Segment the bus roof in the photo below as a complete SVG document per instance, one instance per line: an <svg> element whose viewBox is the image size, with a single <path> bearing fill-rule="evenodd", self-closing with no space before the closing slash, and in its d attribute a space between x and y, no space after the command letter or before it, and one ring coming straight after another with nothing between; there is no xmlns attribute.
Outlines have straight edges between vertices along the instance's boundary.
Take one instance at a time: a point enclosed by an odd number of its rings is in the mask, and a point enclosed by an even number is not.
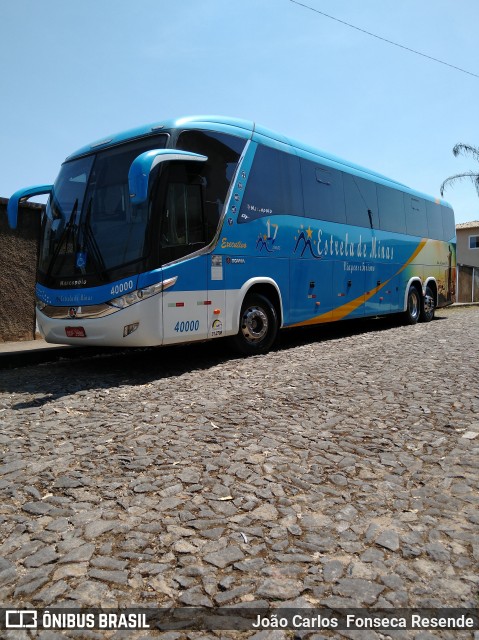
<svg viewBox="0 0 479 640"><path fill-rule="evenodd" d="M293 149L299 157L308 157L315 156L325 165L354 174L360 177L372 180L381 184L402 190L416 196L430 200L448 207L452 206L445 201L416 191L401 183L376 172L331 154L290 138L261 126L252 121L235 118L220 116L204 115L206 116L192 116L165 120L121 132L101 139L81 148L66 158L66 161L131 140L157 134L172 129L195 129L212 130L239 136L243 138L265 143L276 148L284 149L284 145Z"/></svg>

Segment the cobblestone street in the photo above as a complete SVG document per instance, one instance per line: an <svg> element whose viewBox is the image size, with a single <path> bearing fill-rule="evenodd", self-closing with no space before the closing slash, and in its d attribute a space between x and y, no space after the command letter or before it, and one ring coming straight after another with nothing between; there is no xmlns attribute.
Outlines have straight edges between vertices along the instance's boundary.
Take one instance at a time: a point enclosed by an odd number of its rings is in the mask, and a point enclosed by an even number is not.
<svg viewBox="0 0 479 640"><path fill-rule="evenodd" d="M479 570L479 307L441 309L432 323L405 327L392 320L373 320L283 333L281 347L265 356L240 359L221 342L68 360L0 372L0 493L0 601L15 608L68 606L228 606L244 603L340 607L478 607ZM355 632L313 632L308 637L418 638L474 638L474 632ZM164 633L165 638L231 637L292 638L292 631L256 632ZM149 638L148 632L70 632L70 638ZM67 632L15 632L6 638L61 638Z"/></svg>

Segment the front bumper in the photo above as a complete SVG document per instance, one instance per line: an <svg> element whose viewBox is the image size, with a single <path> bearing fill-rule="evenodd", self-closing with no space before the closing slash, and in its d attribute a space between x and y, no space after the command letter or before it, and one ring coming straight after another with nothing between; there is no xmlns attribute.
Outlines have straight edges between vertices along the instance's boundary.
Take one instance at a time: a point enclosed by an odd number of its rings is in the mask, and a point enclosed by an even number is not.
<svg viewBox="0 0 479 640"><path fill-rule="evenodd" d="M57 344L83 345L125 347L152 346L161 345L163 340L162 321L162 295L157 295L122 309L117 309L107 305L83 306L70 314L70 310L75 308L47 306L42 310L37 309L37 320L39 331L47 342ZM86 337L68 337L65 332L67 327L83 327ZM127 336L125 329L135 324L139 326Z"/></svg>

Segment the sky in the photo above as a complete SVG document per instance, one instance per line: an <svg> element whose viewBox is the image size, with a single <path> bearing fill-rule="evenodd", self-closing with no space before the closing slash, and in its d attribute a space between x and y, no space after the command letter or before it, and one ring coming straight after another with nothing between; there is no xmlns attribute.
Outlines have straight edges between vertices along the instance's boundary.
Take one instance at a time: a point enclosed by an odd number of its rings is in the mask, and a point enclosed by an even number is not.
<svg viewBox="0 0 479 640"><path fill-rule="evenodd" d="M454 157L451 150L458 141L479 146L478 119L479 79L392 45L286 0L90 0L74 3L63 0L0 0L0 80L0 197L8 197L20 187L53 183L63 160L79 147L119 131L175 117L203 114L223 115L252 120L268 128L384 174L419 191L438 197L441 183L447 176L479 168L473 158ZM305 4L372 33L479 75L479 48L477 42L479 0L299 0ZM444 197L455 208L456 222L479 220L479 199L471 182L465 181L447 190Z"/></svg>

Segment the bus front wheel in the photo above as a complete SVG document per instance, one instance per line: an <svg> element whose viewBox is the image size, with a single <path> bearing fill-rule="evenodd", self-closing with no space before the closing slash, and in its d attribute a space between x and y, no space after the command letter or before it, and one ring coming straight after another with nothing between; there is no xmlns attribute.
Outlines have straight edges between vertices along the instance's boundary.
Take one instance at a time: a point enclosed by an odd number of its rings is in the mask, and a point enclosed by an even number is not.
<svg viewBox="0 0 479 640"><path fill-rule="evenodd" d="M241 309L238 334L233 339L236 349L246 355L262 354L267 352L272 346L276 339L278 332L278 322L276 310L271 302L265 296L253 293L246 296Z"/></svg>
<svg viewBox="0 0 479 640"><path fill-rule="evenodd" d="M412 325L417 323L419 319L421 311L421 297L419 291L413 284L409 289L407 299L407 305L405 315L405 319L406 323Z"/></svg>

